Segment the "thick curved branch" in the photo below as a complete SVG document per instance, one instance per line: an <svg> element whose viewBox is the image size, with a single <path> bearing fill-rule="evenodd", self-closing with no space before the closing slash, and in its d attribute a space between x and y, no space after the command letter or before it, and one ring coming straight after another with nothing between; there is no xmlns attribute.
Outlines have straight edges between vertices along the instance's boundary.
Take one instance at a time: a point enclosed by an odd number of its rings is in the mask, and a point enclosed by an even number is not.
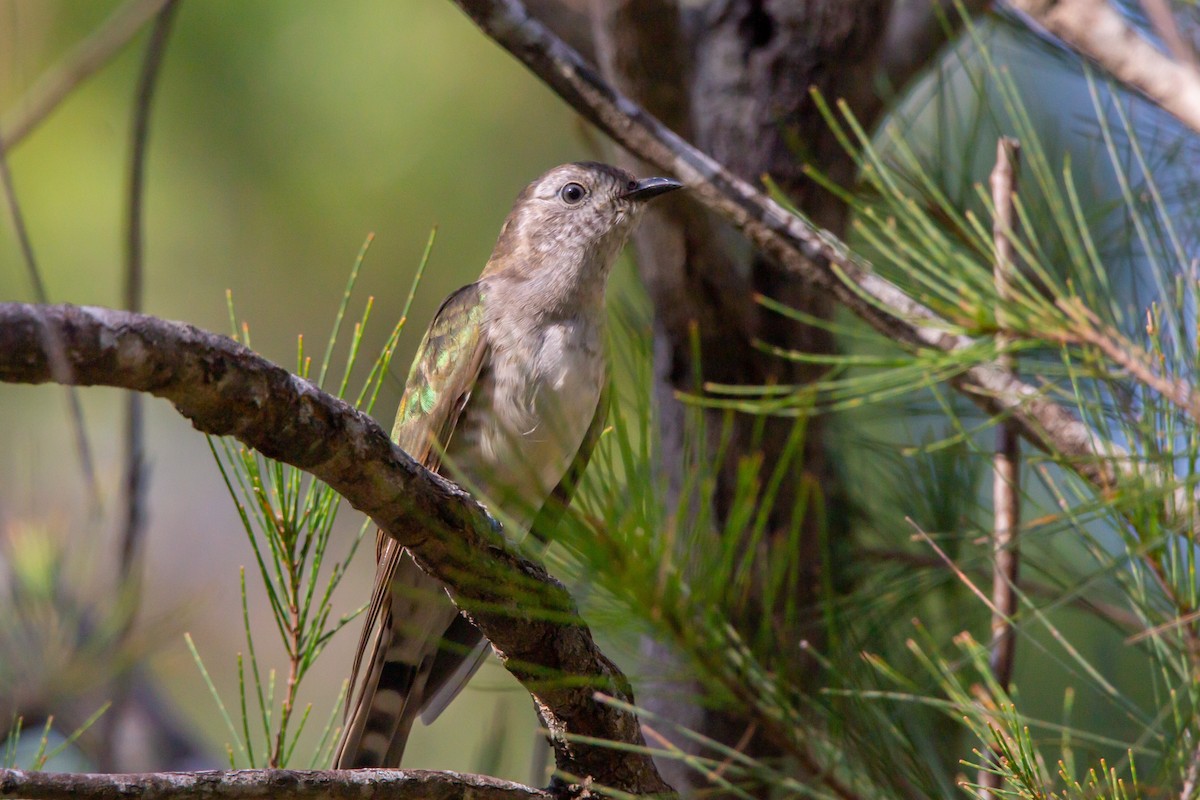
<svg viewBox="0 0 1200 800"><path fill-rule="evenodd" d="M1196 132L1200 134L1200 71L1191 63L1176 60L1163 53L1128 24L1116 7L1108 0L1005 0L1005 4L1034 25L1043 28L1072 49L1094 61L1118 80L1144 95Z"/></svg>
<svg viewBox="0 0 1200 800"><path fill-rule="evenodd" d="M105 774L35 772L9 769L0 771L0 798L22 798L26 800L166 800L170 798L236 798L243 800L286 796L292 800L354 800L368 796L377 800L554 800L554 795L545 791L480 775L414 770L333 770L325 771L257 770L208 771L177 773Z"/></svg>
<svg viewBox="0 0 1200 800"><path fill-rule="evenodd" d="M94 307L0 304L0 381L20 383L68 382L77 385L104 385L146 392L169 400L197 429L213 435L230 435L267 456L305 470L325 482L412 552L422 567L448 585L454 600L490 640L508 669L525 685L544 714L560 769L630 793L669 792L649 758L580 742L575 737L644 745L635 715L594 700L597 689L632 703L628 681L597 647L566 589L540 566L524 559L508 546L499 525L459 487L421 467L395 445L370 417L227 338L184 325L139 314ZM54 371L43 345L48 330L62 342L68 377Z"/></svg>
<svg viewBox="0 0 1200 800"><path fill-rule="evenodd" d="M888 281L873 273L870 264L855 256L837 237L793 214L675 134L638 105L606 84L583 59L530 15L518 0L454 0L490 38L511 52L569 104L637 157L682 180L700 201L735 225L758 249L815 290L827 292L886 337L911 347L953 352L977 346L971 338L946 332L946 322ZM1046 399L1036 387L995 366L985 364L969 368L952 383L990 414L1008 414L1026 438L1042 449L1067 459L1071 469L1102 491L1115 483L1114 457L1124 454L1119 447L1100 438L1068 409Z"/></svg>

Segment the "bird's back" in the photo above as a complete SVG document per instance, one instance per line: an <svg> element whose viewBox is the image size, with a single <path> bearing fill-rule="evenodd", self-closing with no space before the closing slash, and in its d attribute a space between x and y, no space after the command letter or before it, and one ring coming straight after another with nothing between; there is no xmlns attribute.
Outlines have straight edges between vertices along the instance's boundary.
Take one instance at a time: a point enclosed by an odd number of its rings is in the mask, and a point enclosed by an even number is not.
<svg viewBox="0 0 1200 800"><path fill-rule="evenodd" d="M488 356L476 375L453 425L431 449L425 462L473 492L480 500L503 512L510 525L525 531L570 469L594 423L606 377L602 317L571 319L523 331L507 322L484 317L481 343ZM377 618L364 632L361 654L362 683L335 758L335 768L398 766L412 724L421 715L428 724L457 695L481 665L487 651L482 635L454 608L441 582L423 573L398 543L383 535L379 547L378 598L369 611ZM433 434L431 426L413 424L397 426L397 442L420 451L420 436ZM424 392L422 370L415 364L405 396Z"/></svg>

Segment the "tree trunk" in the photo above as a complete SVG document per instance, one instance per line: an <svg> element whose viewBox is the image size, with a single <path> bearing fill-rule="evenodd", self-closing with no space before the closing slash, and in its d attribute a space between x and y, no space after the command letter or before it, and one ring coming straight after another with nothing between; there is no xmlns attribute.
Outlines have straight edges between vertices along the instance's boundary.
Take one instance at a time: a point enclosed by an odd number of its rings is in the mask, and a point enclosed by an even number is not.
<svg viewBox="0 0 1200 800"><path fill-rule="evenodd" d="M592 16L595 50L605 76L682 135L751 182L768 173L815 223L841 236L847 219L846 205L805 176L802 166L811 164L844 187L852 181L855 166L825 125L809 92L812 86L829 99L842 98L870 119L879 108L870 83L883 46L889 3L884 0L809 0L787 3L760 0L716 0L698 5L659 0L595 0ZM675 389L695 390L694 375L713 382L754 385L807 383L819 375L820 368L785 361L754 346L755 339L812 353L831 353L836 345L828 331L786 320L753 302L757 292L822 319L831 315L831 298L816 294L752 251L736 233L685 197L651 209L634 239L638 266L655 308L655 393L661 425L662 467L672 492L679 493L685 471L683 408L674 398ZM793 507L803 485L818 486L829 514L807 513L802 530L804 576L788 604L801 610L799 629L777 630L776 652L797 652L800 639L821 643L815 608L824 571L837 568L824 562L819 532L824 523L831 541L844 543L850 531L836 476L830 465L823 421L818 415L808 421L802 460L788 466L789 474L771 515L771 532L758 555L764 565L774 548L785 546ZM697 687L677 684L646 686L638 695L647 708L732 746L748 734L748 721L733 712L699 707ZM760 437L753 435L750 418L734 418L734 439L723 462L714 511L723 520L741 459L762 452L764 474L770 474L791 431L792 420L770 419ZM657 675L686 674L686 666L660 642L646 642L643 651ZM701 788L702 776L674 760L659 765L668 781L681 790ZM741 608L743 630L779 609ZM743 749L759 756L772 756L771 746L750 736ZM712 412L707 430L720 431L721 414ZM693 364L693 330L699 339L700 364ZM680 739L674 743L694 752L695 746ZM810 665L792 663L790 667L812 671Z"/></svg>

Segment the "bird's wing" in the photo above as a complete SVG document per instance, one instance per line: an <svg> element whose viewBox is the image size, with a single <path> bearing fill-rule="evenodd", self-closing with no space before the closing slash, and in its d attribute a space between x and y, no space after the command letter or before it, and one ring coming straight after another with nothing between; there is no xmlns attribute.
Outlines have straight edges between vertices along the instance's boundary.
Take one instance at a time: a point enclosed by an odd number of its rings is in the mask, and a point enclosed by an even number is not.
<svg viewBox="0 0 1200 800"><path fill-rule="evenodd" d="M397 542L380 531L377 541L377 575L351 674L352 691L344 731L335 756L335 767L384 766L398 762L409 730L426 696L424 686L444 635L458 616L441 583L425 574ZM450 295L438 310L413 361L392 433L393 440L417 461L435 472L480 374L488 350L482 328L483 296L480 284L471 284Z"/></svg>
<svg viewBox="0 0 1200 800"><path fill-rule="evenodd" d="M574 496L589 462L593 451L605 427L609 409L610 395L608 383L605 379L591 423L585 434L575 458L558 484L548 497L530 526L530 533L543 542L547 542Z"/></svg>
<svg viewBox="0 0 1200 800"><path fill-rule="evenodd" d="M421 710L421 719L426 724L432 723L461 691L482 665L488 653L488 643L465 617L459 616L447 631L445 639L454 644L440 651L436 656L424 688L425 702ZM609 407L609 392L606 381L591 422L575 458L556 487L547 498L530 526L530 532L542 542L546 543L573 497L589 461L592 452L604 428Z"/></svg>

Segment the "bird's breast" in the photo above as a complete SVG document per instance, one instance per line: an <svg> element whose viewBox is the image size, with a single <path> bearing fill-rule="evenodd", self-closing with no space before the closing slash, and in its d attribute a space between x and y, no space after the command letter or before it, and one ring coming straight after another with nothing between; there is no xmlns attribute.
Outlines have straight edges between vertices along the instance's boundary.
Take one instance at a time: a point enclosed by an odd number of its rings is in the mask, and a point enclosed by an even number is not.
<svg viewBox="0 0 1200 800"><path fill-rule="evenodd" d="M601 332L578 322L565 322L496 338L491 344L491 358L471 396L447 451L450 473L498 506L526 527L573 462L592 421L606 377Z"/></svg>

